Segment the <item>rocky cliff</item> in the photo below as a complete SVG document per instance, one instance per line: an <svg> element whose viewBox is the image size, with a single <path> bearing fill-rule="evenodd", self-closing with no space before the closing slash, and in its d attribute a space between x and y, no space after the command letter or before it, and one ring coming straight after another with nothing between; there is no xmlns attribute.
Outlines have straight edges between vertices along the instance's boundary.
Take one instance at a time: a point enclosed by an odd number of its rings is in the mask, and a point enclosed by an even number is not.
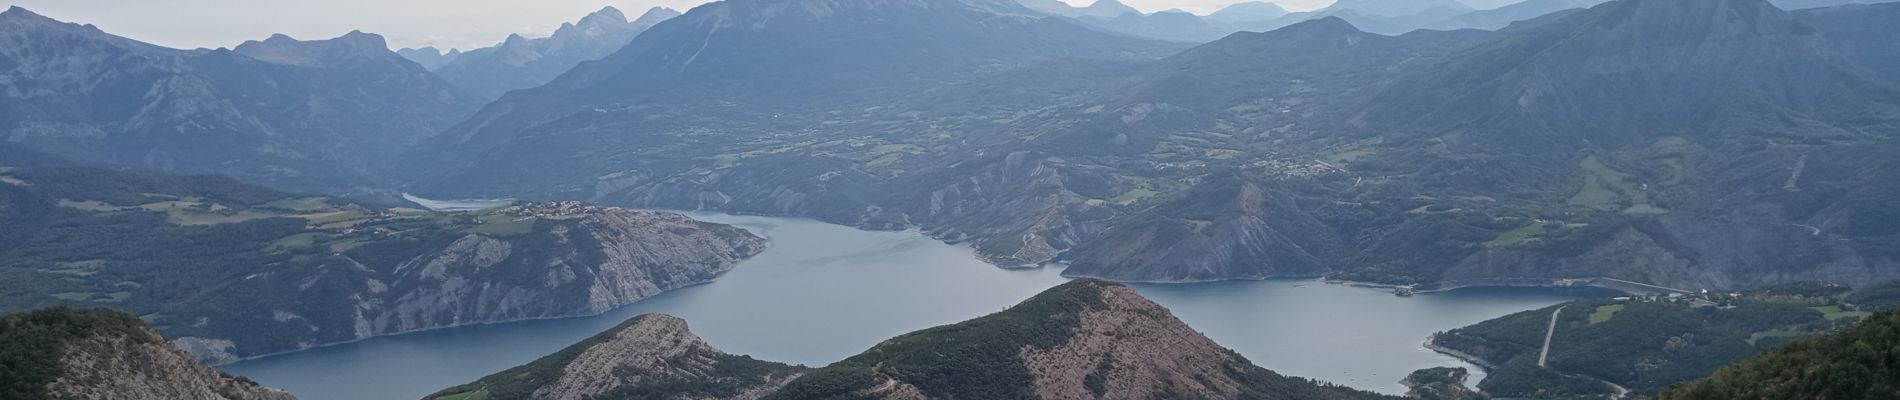
<svg viewBox="0 0 1900 400"><path fill-rule="evenodd" d="M293 396L280 390L262 387L247 379L229 376L198 362L166 341L138 318L114 311L56 308L11 315L0 318L0 365L0 397L11 399L104 400L161 400L184 399L215 400L294 400Z"/></svg>
<svg viewBox="0 0 1900 400"><path fill-rule="evenodd" d="M582 211L534 220L530 231L516 234L463 233L389 263L372 266L345 254L334 255L304 271L235 283L237 291L268 288L273 297L321 299L261 311L258 318L207 316L219 324L261 324L299 338L295 343L255 346L227 342L231 337L185 335L177 340L188 349L209 360L227 361L230 357L305 348L316 345L453 326L597 314L675 289L710 282L745 258L764 250L766 241L737 227L700 222L679 214L589 207Z"/></svg>
<svg viewBox="0 0 1900 400"><path fill-rule="evenodd" d="M431 399L454 398L482 398L494 400L669 399L712 399L751 400L771 392L804 373L804 368L769 362L724 353L712 347L688 330L687 321L668 315L648 314L635 317L615 328L554 354L524 365L431 395Z"/></svg>

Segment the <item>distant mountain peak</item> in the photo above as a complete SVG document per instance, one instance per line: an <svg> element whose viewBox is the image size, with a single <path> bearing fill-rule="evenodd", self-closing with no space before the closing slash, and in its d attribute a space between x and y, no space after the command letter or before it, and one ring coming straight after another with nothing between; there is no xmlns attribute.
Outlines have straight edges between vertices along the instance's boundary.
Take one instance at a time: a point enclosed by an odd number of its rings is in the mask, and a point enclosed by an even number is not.
<svg viewBox="0 0 1900 400"><path fill-rule="evenodd" d="M51 19L19 6L11 6L4 12L0 12L0 19Z"/></svg>
<svg viewBox="0 0 1900 400"><path fill-rule="evenodd" d="M1396 17L1416 15L1435 9L1454 10L1471 10L1471 7L1457 0L1340 0L1323 10L1331 11L1353 10L1365 15L1389 17Z"/></svg>
<svg viewBox="0 0 1900 400"><path fill-rule="evenodd" d="M1140 14L1140 11L1123 3L1118 0L1098 0L1085 8L1080 11L1086 16L1091 16L1103 18L1114 18L1131 13Z"/></svg>
<svg viewBox="0 0 1900 400"><path fill-rule="evenodd" d="M583 18L583 20L598 18L604 18L622 21L627 21L626 15L620 10L613 6L606 6L601 9ZM658 9L663 7L654 7Z"/></svg>
<svg viewBox="0 0 1900 400"><path fill-rule="evenodd" d="M574 24L576 26L586 27L592 25L623 25L627 23L628 19L625 14L618 9L612 6L607 6L584 17Z"/></svg>
<svg viewBox="0 0 1900 400"><path fill-rule="evenodd" d="M528 43L530 39L517 33L511 33L501 44L502 46L519 45Z"/></svg>
<svg viewBox="0 0 1900 400"><path fill-rule="evenodd" d="M649 27L669 19L683 15L680 11L665 7L653 7L631 22L634 26Z"/></svg>
<svg viewBox="0 0 1900 400"><path fill-rule="evenodd" d="M1324 35L1340 36L1349 35L1358 35L1366 33L1344 18L1337 16L1330 16L1303 21L1269 33L1289 34Z"/></svg>
<svg viewBox="0 0 1900 400"><path fill-rule="evenodd" d="M368 49L373 49L388 50L386 38L379 34L367 33L357 30L352 30L346 34L331 40L338 43L361 47Z"/></svg>
<svg viewBox="0 0 1900 400"><path fill-rule="evenodd" d="M1263 1L1249 1L1230 5L1207 16L1210 20L1232 23L1238 23L1264 21L1282 17L1288 14L1287 10L1275 3Z"/></svg>
<svg viewBox="0 0 1900 400"><path fill-rule="evenodd" d="M1656 34L1706 34L1711 36L1696 39L1714 39L1775 33L1794 34L1812 33L1811 29L1804 26L1791 15L1765 0L1623 0L1604 4L1605 11L1584 26L1611 31L1634 30L1619 38L1626 40L1641 40L1635 35Z"/></svg>
<svg viewBox="0 0 1900 400"><path fill-rule="evenodd" d="M237 46L233 51L250 58L278 64L312 66L338 66L362 62L383 62L395 54L389 50L385 37L379 35L354 30L332 39L304 41L282 34L274 34L263 41L248 41Z"/></svg>

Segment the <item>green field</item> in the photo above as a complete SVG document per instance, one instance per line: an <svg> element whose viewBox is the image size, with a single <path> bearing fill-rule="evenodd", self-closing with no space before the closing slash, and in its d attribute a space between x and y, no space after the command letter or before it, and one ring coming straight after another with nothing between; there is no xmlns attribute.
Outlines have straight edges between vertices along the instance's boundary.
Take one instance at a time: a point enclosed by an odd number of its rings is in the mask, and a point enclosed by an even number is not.
<svg viewBox="0 0 1900 400"><path fill-rule="evenodd" d="M1500 233L1498 237L1487 243L1492 246L1509 246L1521 243L1534 238L1539 237L1546 233L1547 229L1543 223L1539 222L1535 222L1528 225Z"/></svg>
<svg viewBox="0 0 1900 400"><path fill-rule="evenodd" d="M488 391L484 390L475 390L477 391L466 392L436 397L432 400L484 400L488 399L489 395Z"/></svg>
<svg viewBox="0 0 1900 400"><path fill-rule="evenodd" d="M79 201L73 200L61 199L57 201L60 207L94 212L117 211L126 208L98 201Z"/></svg>
<svg viewBox="0 0 1900 400"><path fill-rule="evenodd" d="M1121 194L1110 200L1110 202L1121 205L1126 205L1135 203L1154 196L1157 192L1146 187L1137 187Z"/></svg>
<svg viewBox="0 0 1900 400"><path fill-rule="evenodd" d="M1811 307L1809 308L1823 314L1825 319L1830 320L1837 320L1845 318L1866 318L1872 315L1872 312L1860 311L1845 311L1838 305L1833 305L1829 306Z"/></svg>
<svg viewBox="0 0 1900 400"><path fill-rule="evenodd" d="M527 218L517 219L504 215L485 216L483 223L467 230L468 232L493 236L511 236L532 233L538 218Z"/></svg>
<svg viewBox="0 0 1900 400"><path fill-rule="evenodd" d="M1616 313L1623 310L1627 305L1622 304L1613 304L1611 305L1605 305L1597 307L1589 317L1589 323L1592 325L1611 321Z"/></svg>
<svg viewBox="0 0 1900 400"><path fill-rule="evenodd" d="M1605 164L1593 155L1586 157L1578 164L1583 173L1583 186L1568 200L1569 204L1609 211L1621 208L1621 212L1627 214L1652 215L1665 214L1671 211L1654 205L1648 193L1631 180L1631 175L1614 169ZM1626 202L1629 207L1622 207Z"/></svg>
<svg viewBox="0 0 1900 400"><path fill-rule="evenodd" d="M321 233L307 232L284 237L276 240L266 249L269 251L282 251L305 248L311 247L325 235Z"/></svg>
<svg viewBox="0 0 1900 400"><path fill-rule="evenodd" d="M1615 170L1604 164L1596 156L1592 155L1584 158L1579 164L1584 174L1582 188L1568 200L1570 204L1605 210L1615 210L1618 200L1638 191L1628 181L1629 175Z"/></svg>
<svg viewBox="0 0 1900 400"><path fill-rule="evenodd" d="M1746 341L1752 345L1759 340L1773 338L1787 338L1807 335L1800 331L1788 328L1782 328L1773 330L1757 332L1752 333Z"/></svg>
<svg viewBox="0 0 1900 400"><path fill-rule="evenodd" d="M327 197L307 197L278 200L264 204L265 207L269 207L285 209L293 211L303 212L324 210L332 208Z"/></svg>
<svg viewBox="0 0 1900 400"><path fill-rule="evenodd" d="M364 219L370 217L367 213L355 210L342 210L315 214L303 215L299 217L309 220L311 225L322 225L340 222Z"/></svg>

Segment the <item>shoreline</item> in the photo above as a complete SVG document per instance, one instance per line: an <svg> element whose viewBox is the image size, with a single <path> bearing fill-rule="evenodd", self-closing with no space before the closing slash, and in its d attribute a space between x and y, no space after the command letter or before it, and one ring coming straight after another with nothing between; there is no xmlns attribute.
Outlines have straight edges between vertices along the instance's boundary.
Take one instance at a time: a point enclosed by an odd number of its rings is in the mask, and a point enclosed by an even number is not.
<svg viewBox="0 0 1900 400"><path fill-rule="evenodd" d="M1497 367L1494 364L1470 354L1436 344L1437 333L1426 338L1423 347L1438 353L1458 359L1483 369L1488 374Z"/></svg>
<svg viewBox="0 0 1900 400"><path fill-rule="evenodd" d="M527 322L598 317L649 299L681 290L716 283L718 279L729 273L730 268L703 282L696 282L669 289L665 289L653 295L640 298L625 304L609 307L605 311L531 317L505 320L459 323L391 333L366 336L345 341L327 342L297 349L278 351L269 353L237 357L221 362L212 362L208 360L199 359L215 369L245 362L315 350L330 347L352 344L369 340L431 333L458 328L500 325ZM167 338L167 342L175 345L175 341L187 337L175 338ZM226 338L202 338L216 340L231 340Z"/></svg>
<svg viewBox="0 0 1900 400"><path fill-rule="evenodd" d="M1431 284L1431 288L1419 288L1420 285L1400 285L1329 278L1324 279L1325 283L1379 289L1391 289L1412 288L1416 294L1439 293L1463 289L1516 287L1539 288L1597 288L1635 295L1643 295L1677 293L1693 293L1692 291L1606 277L1574 278L1513 278L1501 277L1454 281L1444 281Z"/></svg>

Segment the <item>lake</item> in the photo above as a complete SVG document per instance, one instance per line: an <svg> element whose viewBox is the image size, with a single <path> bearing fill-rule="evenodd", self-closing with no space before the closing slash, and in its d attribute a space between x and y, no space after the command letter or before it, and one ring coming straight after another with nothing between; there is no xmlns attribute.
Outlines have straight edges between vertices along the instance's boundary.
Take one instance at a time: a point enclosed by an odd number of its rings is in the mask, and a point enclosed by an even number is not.
<svg viewBox="0 0 1900 400"><path fill-rule="evenodd" d="M666 293L600 316L463 327L373 339L236 363L221 369L290 391L304 400L413 399L539 358L644 313L667 313L687 319L693 331L721 350L773 361L820 366L856 354L891 336L996 312L1066 280L1058 269L1004 270L978 261L970 249L938 242L915 232L873 232L801 219L695 214L697 218L745 227L772 240L772 248L740 264L716 282ZM1140 292L1174 311L1183 321L1259 364L1278 372L1394 394L1405 392L1397 381L1412 370L1437 366L1471 366L1420 347L1426 335L1523 310L1538 308L1595 293L1560 289L1508 288L1469 289L1399 298L1385 291L1302 280L1274 280L1173 285L1133 285Z"/></svg>

